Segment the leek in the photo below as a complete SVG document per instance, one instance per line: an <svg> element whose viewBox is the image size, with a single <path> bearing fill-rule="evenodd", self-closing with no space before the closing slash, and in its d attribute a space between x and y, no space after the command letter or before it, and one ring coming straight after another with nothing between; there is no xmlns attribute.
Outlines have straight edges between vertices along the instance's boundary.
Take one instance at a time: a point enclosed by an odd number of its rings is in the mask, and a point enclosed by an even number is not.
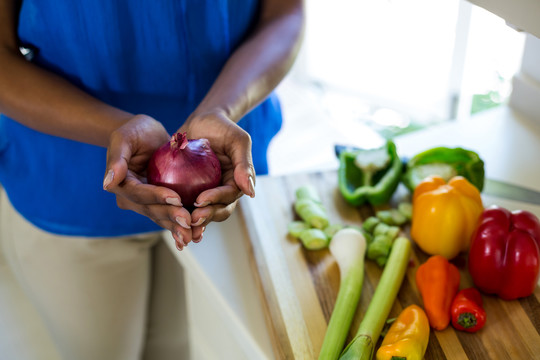
<svg viewBox="0 0 540 360"><path fill-rule="evenodd" d="M411 251L411 244L408 238L402 237L398 237L394 242L387 262L367 310L354 338L344 350L340 358L342 360L372 360L375 345L377 342L404 278L408 264Z"/></svg>
<svg viewBox="0 0 540 360"><path fill-rule="evenodd" d="M319 357L320 360L329 360L338 359L342 350L360 298L364 275L364 261L366 246L366 240L361 232L352 228L344 228L335 234L329 247L331 252L339 266L341 280L337 298L325 335Z"/></svg>

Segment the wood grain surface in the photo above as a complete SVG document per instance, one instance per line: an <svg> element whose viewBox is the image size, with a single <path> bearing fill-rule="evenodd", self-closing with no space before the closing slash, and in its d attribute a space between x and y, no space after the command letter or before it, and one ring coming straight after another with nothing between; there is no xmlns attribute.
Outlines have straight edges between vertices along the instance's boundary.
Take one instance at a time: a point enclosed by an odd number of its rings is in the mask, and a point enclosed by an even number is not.
<svg viewBox="0 0 540 360"><path fill-rule="evenodd" d="M338 190L336 171L321 173L300 174L278 177L257 177L256 198L242 198L240 205L240 213L250 237L248 247L252 253L252 266L256 274L276 359L295 359L302 360L317 359L336 298L339 286L340 276L338 267L328 250L311 251L304 249L298 241L287 234L287 224L296 218L293 207L296 188L306 184L316 186L332 222L347 225L358 225L375 210L369 207L354 208L345 203ZM540 359L540 287L536 286L534 295L514 301L504 301L494 296L483 295L487 318L486 325L481 331L472 334L455 330L450 326L443 331L431 331L429 343L424 359ZM414 280L417 267L429 257L413 244L413 252L408 270L390 314L388 318L396 317L402 309L411 304L423 305ZM363 289L347 342L352 338L366 310L382 271L374 262L366 259ZM461 255L452 261L461 271L460 288L474 286L466 268L466 255ZM400 196L407 196L406 191L398 191L392 201L398 201ZM408 236L408 228L403 228L404 235Z"/></svg>

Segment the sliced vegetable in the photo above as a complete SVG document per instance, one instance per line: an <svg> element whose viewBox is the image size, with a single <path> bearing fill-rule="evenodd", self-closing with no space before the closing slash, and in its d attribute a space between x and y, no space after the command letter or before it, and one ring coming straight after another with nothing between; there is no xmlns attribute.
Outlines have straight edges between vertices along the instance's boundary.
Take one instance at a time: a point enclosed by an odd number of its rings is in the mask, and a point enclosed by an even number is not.
<svg viewBox="0 0 540 360"><path fill-rule="evenodd" d="M379 266L383 267L390 253L391 248L394 241L398 236L400 232L400 227L388 225L377 217L371 216L364 221L362 225L362 230L372 238L368 241L367 254L367 258L376 262Z"/></svg>
<svg viewBox="0 0 540 360"><path fill-rule="evenodd" d="M394 241L398 236L400 231L400 227L386 225L385 223L379 223L375 228L373 232L373 241L368 245L367 254L368 259L373 260L381 267L385 266L387 260L391 250Z"/></svg>
<svg viewBox="0 0 540 360"><path fill-rule="evenodd" d="M311 185L304 185L296 189L295 194L297 200L306 199L314 201L316 203L321 204L322 202L320 197L316 189Z"/></svg>
<svg viewBox="0 0 540 360"><path fill-rule="evenodd" d="M413 195L413 215L411 229L411 237L423 251L431 255L441 255L448 259L452 259L461 252L468 250L471 238L483 209L483 205L480 193L470 182L463 177L459 176L453 178L447 183L441 177L432 176L423 180L416 188Z"/></svg>
<svg viewBox="0 0 540 360"><path fill-rule="evenodd" d="M416 283L422 298L424 307L429 320L430 326L436 330L444 330L450 323L450 316L452 302L459 288L460 278L460 273L456 266L451 263L445 258L439 255L434 255L418 267L416 274Z"/></svg>
<svg viewBox="0 0 540 360"><path fill-rule="evenodd" d="M341 224L332 224L323 229L324 232L329 239L332 239L335 234L340 230L344 228L345 227Z"/></svg>
<svg viewBox="0 0 540 360"><path fill-rule="evenodd" d="M354 338L343 351L340 359L347 360L372 359L374 351L374 347L377 342L389 313L402 283L409 261L411 250L411 244L408 238L402 237L398 237L395 241L386 265L383 271L380 279L366 312Z"/></svg>
<svg viewBox="0 0 540 360"><path fill-rule="evenodd" d="M300 199L295 202L295 210L298 215L306 222L311 226L316 228L321 229L325 228L329 223L328 215L322 205L313 201L309 199Z"/></svg>
<svg viewBox="0 0 540 360"><path fill-rule="evenodd" d="M310 228L300 232L299 237L303 245L306 249L313 250L319 250L327 247L331 239L326 235L324 231L316 228Z"/></svg>
<svg viewBox="0 0 540 360"><path fill-rule="evenodd" d="M463 176L480 191L483 189L485 174L483 161L476 152L462 148L437 147L427 150L416 155L407 162L406 169L402 179L403 182L412 193L417 185L427 177L436 175L447 181L456 176Z"/></svg>
<svg viewBox="0 0 540 360"><path fill-rule="evenodd" d="M406 216L401 212L397 209L389 209L387 210L380 210L376 212L376 215L380 220L389 225L395 225L399 226L405 224L408 220Z"/></svg>
<svg viewBox="0 0 540 360"><path fill-rule="evenodd" d="M453 300L451 307L452 324L455 329L468 332L475 332L479 330L484 326L486 319L486 312L483 308L483 301L480 292L475 288L469 288L459 291Z"/></svg>
<svg viewBox="0 0 540 360"><path fill-rule="evenodd" d="M395 191L401 179L402 163L397 153L396 146L390 139L383 147L376 149L363 149L345 150L339 153L339 159L340 164L338 172L338 181L341 194L348 203L354 206L358 206L367 202L374 205L379 205L388 202Z"/></svg>
<svg viewBox="0 0 540 360"><path fill-rule="evenodd" d="M366 242L364 237L360 231L352 228L344 228L335 234L329 248L339 267L341 279L339 291L333 311L326 331L321 350L319 355L319 359L330 360L338 358L343 347L360 298L364 275L364 259L366 247Z"/></svg>
<svg viewBox="0 0 540 360"><path fill-rule="evenodd" d="M298 238L300 237L300 233L304 230L306 230L310 228L309 224L303 221L293 221L288 224L288 233L292 236Z"/></svg>
<svg viewBox="0 0 540 360"><path fill-rule="evenodd" d="M369 216L362 224L362 228L366 231L372 234L375 228L381 221L379 218L373 216Z"/></svg>
<svg viewBox="0 0 540 360"><path fill-rule="evenodd" d="M427 316L422 308L414 304L403 309L398 317L392 324L376 354L376 360L394 360L398 359L415 360L422 360L424 356L429 341L430 327Z"/></svg>
<svg viewBox="0 0 540 360"><path fill-rule="evenodd" d="M511 300L531 295L534 291L540 275L540 221L535 215L527 211L520 210L511 212L501 207L492 207L483 211L474 235L468 257L468 268L475 285L482 291L489 294L496 294L504 300Z"/></svg>
<svg viewBox="0 0 540 360"><path fill-rule="evenodd" d="M398 205L398 211L406 217L409 222L412 218L412 204L408 202L400 202Z"/></svg>
<svg viewBox="0 0 540 360"><path fill-rule="evenodd" d="M298 188L295 193L295 201L294 206L296 214L303 220L299 221L293 221L288 224L288 233L292 236L300 239L304 247L310 250L318 250L327 247L335 233L344 227L342 224L329 224L329 218L327 212L322 203L318 193L314 187L310 185L305 185Z"/></svg>
<svg viewBox="0 0 540 360"><path fill-rule="evenodd" d="M294 206L296 212L298 216L312 227L323 229L329 225L329 219L326 211L315 188L310 185L305 185L298 188L295 193L296 199Z"/></svg>
<svg viewBox="0 0 540 360"><path fill-rule="evenodd" d="M380 222L373 230L373 234L374 236L385 235L389 233L390 232L395 233L393 232L397 233L399 232L399 228L385 224L386 223Z"/></svg>

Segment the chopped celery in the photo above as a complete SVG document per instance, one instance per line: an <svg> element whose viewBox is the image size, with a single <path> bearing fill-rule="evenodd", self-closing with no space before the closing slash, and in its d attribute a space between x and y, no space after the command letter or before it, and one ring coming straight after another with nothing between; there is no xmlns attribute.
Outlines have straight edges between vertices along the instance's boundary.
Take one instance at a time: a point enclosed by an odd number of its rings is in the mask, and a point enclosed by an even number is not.
<svg viewBox="0 0 540 360"><path fill-rule="evenodd" d="M311 226L320 229L324 229L329 223L329 219L327 214L325 210L322 205L310 199L303 198L295 201L295 210L298 215L306 222Z"/></svg>
<svg viewBox="0 0 540 360"><path fill-rule="evenodd" d="M380 219L376 217L372 216L370 216L363 222L362 227L365 230L370 233L373 233L374 228L380 223Z"/></svg>
<svg viewBox="0 0 540 360"><path fill-rule="evenodd" d="M372 234L368 232L363 229L360 229L360 230L364 236L368 245L373 241L373 236Z"/></svg>
<svg viewBox="0 0 540 360"><path fill-rule="evenodd" d="M310 228L300 232L299 237L303 245L306 249L313 250L319 250L327 247L329 243L329 239L323 231L319 229L315 228Z"/></svg>
<svg viewBox="0 0 540 360"><path fill-rule="evenodd" d="M397 238L401 230L399 227L395 226L390 226L387 230L385 234L393 239Z"/></svg>
<svg viewBox="0 0 540 360"><path fill-rule="evenodd" d="M368 259L374 260L380 267L384 267L385 265L395 239L399 236L400 228L395 226L389 226L381 222L376 228L374 232L377 235L374 235L373 240L368 246L367 255Z"/></svg>
<svg viewBox="0 0 540 360"><path fill-rule="evenodd" d="M408 202L402 202L398 204L398 211L404 215L409 221L412 219L412 204Z"/></svg>
<svg viewBox="0 0 540 360"><path fill-rule="evenodd" d="M381 210L376 212L376 216L383 222L389 225L401 225L405 224L408 220L406 216L396 209L390 209L388 210Z"/></svg>
<svg viewBox="0 0 540 360"><path fill-rule="evenodd" d="M295 195L297 200L304 199L312 200L313 201L317 203L321 203L321 200L319 195L316 189L311 185L303 185L296 190Z"/></svg>
<svg viewBox="0 0 540 360"><path fill-rule="evenodd" d="M344 227L343 225L339 224L333 224L324 228L323 230L327 237L331 240L336 233Z"/></svg>
<svg viewBox="0 0 540 360"><path fill-rule="evenodd" d="M381 267L384 267L392 246L394 239L393 237L386 235L377 235L369 245L367 251L367 255L368 259L373 260Z"/></svg>
<svg viewBox="0 0 540 360"><path fill-rule="evenodd" d="M375 236L380 235L384 235L389 231L391 226L385 223L382 222L378 224L374 227L373 234Z"/></svg>
<svg viewBox="0 0 540 360"><path fill-rule="evenodd" d="M303 230L309 229L310 227L306 222L302 221L293 221L288 224L288 233L292 236L298 238Z"/></svg>

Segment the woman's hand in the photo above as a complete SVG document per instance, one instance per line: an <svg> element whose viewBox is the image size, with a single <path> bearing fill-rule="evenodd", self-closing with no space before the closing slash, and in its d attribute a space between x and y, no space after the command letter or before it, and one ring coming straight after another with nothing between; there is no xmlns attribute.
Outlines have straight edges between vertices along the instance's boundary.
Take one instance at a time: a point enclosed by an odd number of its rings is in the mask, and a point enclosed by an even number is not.
<svg viewBox="0 0 540 360"><path fill-rule="evenodd" d="M146 177L146 170L147 164L154 151L169 140L170 136L160 122L148 116L138 114L111 133L107 154L107 166L103 185L104 189L115 194L118 206L122 209L131 210L148 217L160 226L170 231L174 237L178 249L182 250L193 238L190 225L191 221L191 214L182 206L180 196L174 191L164 187L147 184Z"/></svg>
<svg viewBox="0 0 540 360"><path fill-rule="evenodd" d="M212 221L224 221L231 215L236 206L238 199L244 194L254 198L255 194L254 188L255 172L251 155L251 140L250 135L232 121L223 113L209 113L191 117L178 131L187 132L188 138L205 138L209 140L212 149L220 160L222 171L222 182L221 186L204 191L199 195L195 204L196 208L191 214L191 226L194 242L200 241L206 225Z"/></svg>

